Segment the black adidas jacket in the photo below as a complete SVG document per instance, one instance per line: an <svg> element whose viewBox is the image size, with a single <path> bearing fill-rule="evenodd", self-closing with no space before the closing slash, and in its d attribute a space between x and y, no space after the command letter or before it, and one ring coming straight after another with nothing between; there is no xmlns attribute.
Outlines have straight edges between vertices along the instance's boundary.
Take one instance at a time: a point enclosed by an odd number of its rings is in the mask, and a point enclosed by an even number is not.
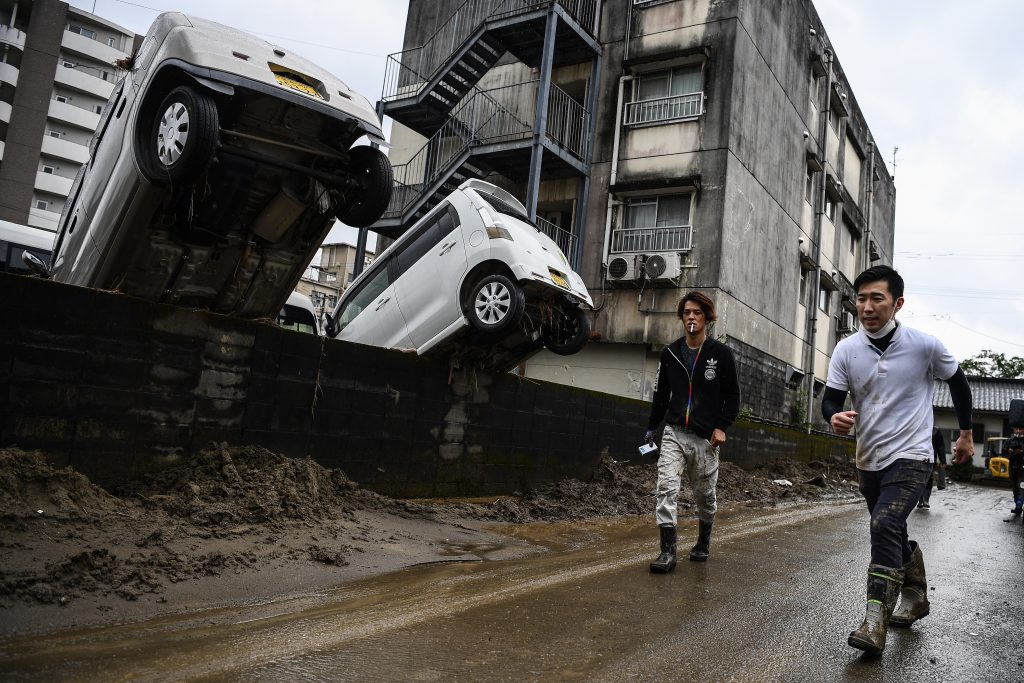
<svg viewBox="0 0 1024 683"><path fill-rule="evenodd" d="M663 349L660 360L653 399L649 428L654 430L664 418L667 423L677 426L687 426L704 439L708 439L716 428L724 431L732 425L739 412L740 393L733 354L728 347L712 338L706 339L696 361L691 398L690 385L690 367L684 367L680 346L686 342L684 336ZM687 406L690 401L688 424L687 419Z"/></svg>

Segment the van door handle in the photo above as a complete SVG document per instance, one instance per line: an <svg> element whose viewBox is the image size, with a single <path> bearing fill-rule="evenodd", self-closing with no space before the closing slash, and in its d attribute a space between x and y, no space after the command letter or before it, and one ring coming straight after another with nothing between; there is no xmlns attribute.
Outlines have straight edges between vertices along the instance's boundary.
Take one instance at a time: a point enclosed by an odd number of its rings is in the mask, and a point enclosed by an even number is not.
<svg viewBox="0 0 1024 683"><path fill-rule="evenodd" d="M376 311L378 311L385 305L390 301L390 297L388 297L378 302L375 308Z"/></svg>
<svg viewBox="0 0 1024 683"><path fill-rule="evenodd" d="M441 253L440 251L439 255L446 255L456 244L456 242L452 242L442 246Z"/></svg>

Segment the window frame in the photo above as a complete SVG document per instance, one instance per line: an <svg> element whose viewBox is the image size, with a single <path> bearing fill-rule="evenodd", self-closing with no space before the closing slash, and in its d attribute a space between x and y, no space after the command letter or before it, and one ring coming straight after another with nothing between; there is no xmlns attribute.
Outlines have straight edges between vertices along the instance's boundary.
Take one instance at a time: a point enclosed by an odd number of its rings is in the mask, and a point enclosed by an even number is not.
<svg viewBox="0 0 1024 683"><path fill-rule="evenodd" d="M674 123L699 119L705 112L704 101L705 71L706 59L699 62L642 72L636 75L632 81L629 102L624 103L625 110L623 120L623 127L641 127ZM681 77L678 72L697 72L698 78L698 89L683 93L672 94L672 86L674 79ZM666 77L665 94L657 97L649 97L641 99L641 92L644 82ZM651 119L642 112L662 112ZM665 111L676 111L674 115L664 115ZM692 101L695 111L689 111Z"/></svg>

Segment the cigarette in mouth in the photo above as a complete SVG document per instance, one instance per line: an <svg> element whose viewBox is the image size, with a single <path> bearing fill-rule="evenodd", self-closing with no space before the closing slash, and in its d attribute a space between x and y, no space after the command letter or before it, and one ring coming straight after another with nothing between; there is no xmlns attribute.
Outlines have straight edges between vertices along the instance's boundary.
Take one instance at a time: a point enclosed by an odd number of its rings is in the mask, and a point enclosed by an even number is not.
<svg viewBox="0 0 1024 683"><path fill-rule="evenodd" d="M694 332L695 328L695 323L692 323L692 321L689 325L689 330L691 333Z"/></svg>

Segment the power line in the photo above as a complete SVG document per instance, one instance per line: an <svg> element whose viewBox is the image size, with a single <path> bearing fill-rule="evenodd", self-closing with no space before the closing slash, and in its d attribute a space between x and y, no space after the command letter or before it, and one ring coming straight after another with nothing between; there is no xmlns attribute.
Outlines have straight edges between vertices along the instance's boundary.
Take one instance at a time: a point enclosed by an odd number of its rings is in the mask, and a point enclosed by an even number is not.
<svg viewBox="0 0 1024 683"><path fill-rule="evenodd" d="M980 332L970 327L961 324L951 319L948 314L916 315L912 315L900 316L906 318L928 318L949 323L977 335L1002 343L1017 347L1024 348L1024 344L1019 343L1000 338Z"/></svg>

